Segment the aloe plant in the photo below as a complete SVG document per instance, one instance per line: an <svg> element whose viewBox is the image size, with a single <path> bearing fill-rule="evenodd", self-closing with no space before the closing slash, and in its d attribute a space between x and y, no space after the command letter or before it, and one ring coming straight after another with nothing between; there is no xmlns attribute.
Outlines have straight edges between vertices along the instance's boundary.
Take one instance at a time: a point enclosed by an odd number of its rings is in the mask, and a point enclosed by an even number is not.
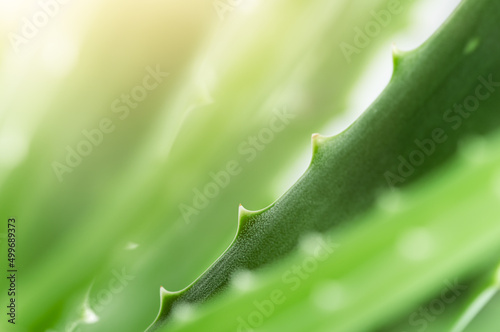
<svg viewBox="0 0 500 332"><path fill-rule="evenodd" d="M494 110L500 105L500 72L497 36L500 19L500 4L492 0L475 1L469 0L463 2L450 19L434 36L417 49L409 52L394 50L394 72L390 83L381 95L357 121L341 134L334 137L323 137L314 133L312 140L313 154L310 166L304 175L282 197L265 209L253 212L240 207L238 231L233 243L207 271L183 291L175 292L161 291L161 308L156 320L148 330L156 330L167 322L173 309L184 303L198 303L206 300L225 289L233 273L239 270L254 270L282 258L296 247L301 236L309 232L324 232L337 225L349 222L372 206L381 192L393 186L402 187L428 174L447 161L454 155L460 141L465 137L486 134L500 125L500 114Z"/></svg>
<svg viewBox="0 0 500 332"><path fill-rule="evenodd" d="M424 1L365 0L273 1L221 1L231 6L221 22L212 1L162 2L149 3L91 0L61 7L49 0L32 5L0 3L0 30L5 35L22 32L27 19L43 17L47 5L59 13L15 55L6 37L0 45L0 215L19 219L19 281L18 316L15 327L2 318L0 331L96 332L145 330L157 314L158 286L163 285L172 291L185 287L217 259L234 236L239 202L252 209L268 205L297 178L297 169L307 168L310 133L325 132L352 108L353 87L372 74L373 52L384 51L389 64L391 39L406 36L404 25L421 26L425 20L408 19ZM252 212L240 207L238 237L221 258L187 290L169 293L162 288L163 314L151 329L165 331L357 331L413 332L416 313L442 294L443 280L468 287L442 314L427 322L427 331L488 332L497 324L498 237L497 204L498 136L475 138L462 147L462 139L496 130L497 78L494 37L497 5L480 1L476 4L464 3L461 13L425 45L413 52L394 51L394 76L388 88L361 118L338 137L313 136L313 160L306 174L280 199L264 210ZM66 159L67 146L74 147L105 118L111 118L116 128L60 183L51 166ZM207 205L186 218L181 209L193 202L193 194L234 160L243 168ZM148 67L170 74L122 120L112 109L113 101L143 83ZM268 126L274 116L273 108L294 117L249 163L239 147ZM359 34L376 23L381 25L361 47ZM367 100L374 90L369 87L354 97ZM0 292L0 304L9 300L6 292ZM476 86L481 96L476 110L475 105ZM8 278L1 279L0 288L8 287ZM491 91L480 86L491 80ZM0 232L0 242L4 244L5 230ZM318 240L323 246L316 258ZM492 13L480 14L487 5Z"/></svg>
<svg viewBox="0 0 500 332"><path fill-rule="evenodd" d="M5 216L15 211L28 231L23 234L26 245L20 248L24 266L23 293L29 294L20 307L24 319L15 328L31 330L50 329L59 331L79 320L82 329L95 331L138 330L147 326L157 312L157 286L161 283L180 288L199 274L229 242L236 226L231 220L239 199L251 206L267 205L274 198L274 181L308 144L307 135L345 110L349 93L374 51L405 21L412 5L405 6L405 15L398 16L347 67L341 51L324 43L326 38L334 45L348 39L353 26L366 24L371 9L378 11L386 6L385 1L358 0L338 2L322 1L313 3L280 1L262 5L258 31L249 17L244 27L239 20L223 22L214 35L205 26L207 16L218 20L210 5L203 20L193 20L192 10L184 12L174 3L159 3L144 12L139 2L124 9L127 16L116 19L113 7L106 1L79 3L82 12L99 14L99 18L90 25L77 10L61 12L61 17L73 17L82 34L64 33L52 25L26 48L19 60L6 54L0 95L11 112L21 119L16 127L28 144L25 157L13 168L1 171L0 209ZM231 159L244 160L237 150L237 143L258 132L269 120L268 111L283 104L299 115L237 178L204 210L187 225L180 215L178 204L191 202L193 188L205 184L208 171L216 171ZM103 117L114 116L109 109L112 101L141 81L146 63L154 67L156 63L170 75L124 122L117 121L118 128L60 184L49 166L54 161L64 160L65 148L81 139L81 131L90 129ZM82 51L72 70L56 77L45 68L46 45L51 46L61 37L70 37L68 46L76 46ZM106 306L96 303L116 271L123 270L136 278ZM137 32L124 38L124 43L135 50L116 61L115 44L101 43L103 36L122 36L122 27L131 27L128 23L146 17L148 21L133 28ZM99 318L97 323L82 323L82 304L87 302ZM126 321L115 318L133 307L136 321ZM217 45L199 46L200 42L214 37ZM186 5L187 9L204 7L202 0ZM193 31L181 41L174 31ZM198 60L205 60L209 71L199 71ZM14 82L23 79L23 89L12 91ZM137 250L125 250L129 241L138 244ZM241 56L226 51L227 45L245 55ZM279 30L280 37L267 33L270 27ZM189 265L177 252L189 253ZM211 79L211 65L218 76L214 83ZM65 59L66 52L55 52L56 58ZM140 297L144 304L136 308L132 305ZM177 20L180 14L186 17L181 26ZM104 89L93 81L107 82ZM299 42L295 36L308 31ZM297 98L295 91L300 91L305 98ZM51 238L50 247L41 239ZM185 115L187 107L198 106ZM357 11L356 6L363 6L367 11ZM10 328L1 321L0 329ZM167 274L175 265L177 272ZM331 106L336 112L325 112ZM337 86L333 94L330 85ZM258 176L263 184L253 180Z"/></svg>
<svg viewBox="0 0 500 332"><path fill-rule="evenodd" d="M419 182L405 190L387 193L381 196L375 209L358 220L360 226L329 230L323 236L316 234L313 238L323 237L327 243L329 238L338 246L329 254L321 253L321 258L315 252L318 240L301 242L301 249L282 261L265 270L235 275L227 291L204 305L184 305L173 311L171 324L167 324L159 331L195 331L217 329L223 331L247 331L255 330L272 331L284 328L291 331L412 331L423 330L421 325L412 325L411 316L418 311L421 304L441 294L444 287L469 287L468 278L488 279L487 287L491 287L491 279L498 271L500 225L494 216L498 203L498 179L500 139L499 132L485 140L468 141L457 157L434 174L432 179ZM451 331L461 316L453 313L452 317L432 317L426 331ZM483 331L494 331L499 322L493 306L493 315L482 321ZM393 328L386 325L396 319L402 322ZM460 301L448 302L446 311L457 305ZM478 215L485 216L473 223L469 221ZM317 264L307 268L312 258ZM296 272L296 266L302 267L302 271ZM290 274L300 282L290 280ZM473 328L465 331L477 331Z"/></svg>

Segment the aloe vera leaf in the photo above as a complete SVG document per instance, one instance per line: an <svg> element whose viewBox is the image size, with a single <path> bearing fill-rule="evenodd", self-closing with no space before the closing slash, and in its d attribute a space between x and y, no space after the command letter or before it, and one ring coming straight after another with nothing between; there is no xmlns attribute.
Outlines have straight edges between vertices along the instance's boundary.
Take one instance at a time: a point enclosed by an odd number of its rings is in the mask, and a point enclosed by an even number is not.
<svg viewBox="0 0 500 332"><path fill-rule="evenodd" d="M329 255L319 254L306 245L282 261L241 280L241 275L236 275L227 292L205 304L181 307L173 312L171 325L164 326L160 331L194 331L216 329L223 331L248 330L242 321L259 331L273 331L283 329L294 331L387 331L381 328L395 318L400 318L427 300L440 295L443 289L472 276L484 273L498 264L500 227L496 217L499 198L500 132L491 140L485 142L482 156L466 154L460 155L433 175L398 192L389 192L378 201L377 208L359 220L362 225L327 231L322 238L327 242L331 241L338 246ZM269 309L269 301L276 290L281 291L281 300ZM297 278L301 275L293 272L296 266L302 267L301 273L305 275L296 283L289 280L291 275ZM408 324L397 331L415 331L414 326ZM429 321L428 329L434 331L434 321Z"/></svg>
<svg viewBox="0 0 500 332"><path fill-rule="evenodd" d="M200 139L193 142L186 138L196 136L191 132L179 139L179 150L191 151L189 155L173 153L174 166L170 161L156 167L150 167L157 162L150 146L162 145L161 136L146 138L139 134L141 147L126 152L130 159L111 173L100 168L103 164L102 159L93 154L60 186L48 166L54 157L50 152L57 154L75 138L65 136L54 130L50 123L43 123L33 145L33 153L26 162L25 166L18 168L9 179L9 185L4 187L3 203L7 212L18 207L22 210L22 217L28 229L35 230L24 235L27 242L38 244L36 254L26 246L23 254L27 268L23 286L30 298L24 304L25 319L20 324L38 328L48 327L63 319L62 307L71 305L68 298L86 290L94 277L101 279L105 287L108 272L118 263L108 264L125 239L138 237L143 245L160 232L150 231L157 226L174 238L186 237L191 229L183 227L181 234L171 222L176 222L177 204L170 204L175 211L166 210L165 203L174 201L181 195L188 197L189 192L194 185L177 180L179 170L193 164L190 160L196 157ZM360 16L368 14L368 8L385 6L385 1L370 1L365 11L357 13L352 7L347 18L342 21L342 28L335 20L324 22L317 37L308 39L307 47L300 46L292 36L278 45L276 49L286 49L288 56L293 43L294 56L292 62L301 57L300 53L311 48L324 55L323 65L306 74L316 78L297 78L289 68L288 62L276 75L266 70L273 68L272 62L260 69L268 75L248 86L246 90L233 88L240 91L260 91L244 113L252 115L257 104L266 102L269 85L281 90L281 86L277 82L281 80L302 82L302 79L317 86L313 89L315 102L327 105L334 105L339 112L343 109L343 99L360 70L362 61L370 56L371 48L364 49L362 54L357 55L356 61L347 66L338 49L327 46L323 41L328 38L334 44L345 37L337 31L353 30L351 24L362 25L366 18ZM297 129L304 135L332 118L336 112L326 112L327 107L322 108L314 106L314 116L310 110L304 117L308 122L299 121L268 149L267 156L274 153L274 159L253 162L248 174L243 174L240 184L235 180L235 187L246 187L243 199L255 205L271 202L270 196L262 195L263 186L257 191L255 181L246 180L259 173L264 182L270 181L297 149L296 143L308 144L301 137L287 134ZM143 73L142 65L138 70L135 63L128 63L127 74L119 88L113 85L112 90L99 89L100 93L88 93L93 96L84 103L80 103L80 97L88 95L74 85L82 84L85 89L84 79L77 74L59 82L63 86L48 84L45 76L40 76L44 89L37 90L40 94L65 96L67 104L58 98L49 100L47 108L63 112L78 104L84 109L96 109L95 104L102 104L104 113L108 111L109 101L115 98L114 94L124 92L136 83ZM198 110L202 112L217 113L213 121L232 119L229 123L236 124L222 136L212 135L210 125L198 134L208 146L207 137L216 137L210 145L224 144L230 140L239 140L261 128L261 123L241 125L231 109L236 109L237 100L248 100L252 93L235 96L226 103L224 95L234 96L227 88L237 77L241 77L247 71L237 72L232 67L229 82L225 83L214 105ZM211 250L200 251L198 260L193 257L191 264L182 266L187 270L185 277L176 274L166 282L170 285L174 282L183 285L195 275L199 273L198 268L206 266L219 249L210 243L222 243L235 225L225 221L232 220L221 216L221 223L215 217L208 227L220 227L213 224L222 225L229 231L220 233L221 241L206 239L203 245ZM130 116L129 128L121 128L116 133L120 138L113 136L113 142L106 140L96 153L103 155L121 152L122 137L128 135L137 123ZM158 270L157 259L165 259L164 247L159 247L159 253L155 253L147 267L141 270L145 284L157 285L159 277L154 277ZM233 150L233 146L225 145L221 152L203 160L198 166L202 168L217 164L213 160L233 159L233 155L228 155L227 150ZM156 97L152 103L138 111L165 113L173 112L175 102L162 108L156 104L163 104L163 98ZM151 307L144 306L140 309L154 317L156 294L151 291L145 296ZM83 124L72 120L68 131L79 133L83 129L91 129L94 119ZM342 84L335 95L327 93L326 85L321 89L317 88L321 80L337 86ZM40 235L38 231L55 236L51 246L42 245L39 241ZM119 301L116 297L106 310L116 305L129 308L135 297L127 301ZM297 20L288 19L282 23L284 27L292 25L297 29L308 24L305 18L299 27ZM370 45L376 47L391 30L392 26L385 29ZM240 196L243 190L232 188L230 193L223 193L221 199ZM294 11L294 15L301 18L305 17L301 7L308 8L309 4L301 3ZM114 185L100 187L96 193L94 185L105 179ZM72 185L78 186L80 194L87 199L73 196L71 189ZM349 79L332 78L329 72L344 73ZM91 237L94 241L88 242L88 234L94 234L97 228L102 230L101 235ZM316 6L307 13L316 18L320 6ZM182 260L174 256L169 264L182 265ZM80 273L72 278L66 278L67 274L78 269ZM236 66L246 67L245 63L253 59L242 59ZM103 314L100 324L91 325L93 329L101 328L101 321L109 316ZM230 135L235 130L240 130L240 136L236 139ZM179 242L172 242L165 250L171 251ZM144 326L152 319L147 317L137 325ZM106 69L105 74L111 81L115 75ZM177 98L173 93L166 93L166 100ZM96 282L93 296L101 290ZM177 84L180 80L171 74L170 78ZM75 219L68 223L66 215L72 215ZM229 204L225 204L229 213L234 214ZM43 150L50 150L49 154L38 154ZM283 12L278 9L278 16L283 19ZM98 121L103 114L93 114ZM88 74L89 66L80 69ZM199 234L204 232L203 227L197 227ZM137 216L145 223L137 224ZM137 316L147 316L137 310ZM22 92L31 96L31 90ZM107 167L112 168L113 163L106 163ZM150 252L143 252L143 256L149 256ZM35 82L32 86L36 87L41 83ZM242 106L237 113L241 117ZM184 193L180 193L177 187L181 187ZM11 188L17 188L14 196ZM136 284L127 287L128 292ZM115 319L114 324L123 324ZM125 327L132 328L128 321ZM102 252L113 252L103 256ZM87 180L91 173L92 181ZM203 183L201 177L197 183ZM169 132L163 127L162 132ZM264 52L259 56L265 58ZM322 16L329 14L323 11ZM91 68L98 71L102 68ZM194 112L193 117L200 115ZM284 153L285 145L288 152ZM272 164L272 169L267 164Z"/></svg>

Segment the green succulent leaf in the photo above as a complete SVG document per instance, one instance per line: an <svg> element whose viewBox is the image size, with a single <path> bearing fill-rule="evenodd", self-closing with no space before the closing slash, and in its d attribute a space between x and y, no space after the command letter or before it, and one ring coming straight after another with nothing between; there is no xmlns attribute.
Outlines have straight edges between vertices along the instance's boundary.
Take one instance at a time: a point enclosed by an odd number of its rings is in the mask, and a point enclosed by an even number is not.
<svg viewBox="0 0 500 332"><path fill-rule="evenodd" d="M454 325L447 322L442 323L434 316L423 325L413 317L422 303L431 302L445 290L456 296L452 302L448 301L446 310L460 303L466 289L472 288L466 280L487 274L500 260L500 225L495 217L500 197L500 131L480 142L472 140L460 149L461 153L433 175L401 191L390 191L378 199L376 208L366 215L359 218L351 226L303 237L298 250L276 264L252 273L237 273L225 293L203 305L182 305L173 310L170 323L158 330L185 332L216 329L220 331L276 331L284 328L288 331L415 331L425 327L432 331L451 331ZM480 331L494 331L498 318L493 314L483 324L491 328ZM402 318L402 324L396 329L383 328L393 320ZM485 155L469 155L469 149L476 150L479 145ZM300 320L290 320L295 315L300 315Z"/></svg>
<svg viewBox="0 0 500 332"><path fill-rule="evenodd" d="M281 197L266 209L253 212L240 208L238 232L232 244L206 272L184 290L174 293L162 291L161 309L156 320L148 330L153 331L167 322L173 309L180 305L205 301L226 288L231 277L237 270L254 270L282 258L296 248L302 235L312 232L325 232L335 226L350 222L372 206L381 192L391 187L402 187L423 177L454 156L461 140L466 137L486 134L499 126L500 120L498 109L500 105L500 46L497 35L500 25L500 3L493 0L471 1L464 1L444 26L418 49L408 52L394 51L394 72L390 83L381 95L358 120L342 133L334 137L313 136L313 156L310 166L303 176Z"/></svg>

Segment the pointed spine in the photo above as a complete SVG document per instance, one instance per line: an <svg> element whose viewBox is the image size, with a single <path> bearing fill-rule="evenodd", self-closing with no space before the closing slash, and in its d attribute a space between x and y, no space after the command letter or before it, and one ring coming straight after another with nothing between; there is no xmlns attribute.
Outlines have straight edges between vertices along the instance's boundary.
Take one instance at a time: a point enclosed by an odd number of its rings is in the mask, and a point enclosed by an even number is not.
<svg viewBox="0 0 500 332"><path fill-rule="evenodd" d="M236 233L236 235L233 241L233 243L234 243L243 230L247 228L249 222L257 216L262 214L271 208L274 204L274 201L272 204L262 209L253 211L254 210L248 210L243 207L241 203L239 206L238 219L238 229Z"/></svg>
<svg viewBox="0 0 500 332"><path fill-rule="evenodd" d="M175 302L179 297L184 290L179 291L175 292L171 292L167 290L162 286L160 288L160 308L157 316L153 323L146 329L146 332L155 330L158 322L160 321L162 317L166 317L171 310Z"/></svg>
<svg viewBox="0 0 500 332"><path fill-rule="evenodd" d="M240 232L246 225L251 218L252 216L252 211L245 209L242 204L239 204L238 217L238 229L237 233L241 233Z"/></svg>
<svg viewBox="0 0 500 332"><path fill-rule="evenodd" d="M398 70L404 57L407 52L402 51L397 47L395 43L393 43L392 46L393 69L393 77Z"/></svg>
<svg viewBox="0 0 500 332"><path fill-rule="evenodd" d="M245 209L240 203L239 207L238 216L238 227L236 235L236 237L244 230L251 219L252 217L257 215L259 211L252 211Z"/></svg>
<svg viewBox="0 0 500 332"><path fill-rule="evenodd" d="M317 133L313 133L311 139L312 145L313 155L316 154L321 145L326 141L328 137L323 136Z"/></svg>
<svg viewBox="0 0 500 332"><path fill-rule="evenodd" d="M312 164L315 160L318 154L320 149L324 144L329 137L326 137L316 133L314 134L313 134L311 138L312 150L312 158L311 162Z"/></svg>

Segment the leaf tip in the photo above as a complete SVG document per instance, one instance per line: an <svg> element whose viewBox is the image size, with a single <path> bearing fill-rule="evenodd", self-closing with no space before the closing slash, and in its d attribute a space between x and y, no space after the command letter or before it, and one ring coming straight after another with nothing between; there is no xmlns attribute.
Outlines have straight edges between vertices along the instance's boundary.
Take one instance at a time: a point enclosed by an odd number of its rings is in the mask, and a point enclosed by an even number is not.
<svg viewBox="0 0 500 332"><path fill-rule="evenodd" d="M399 49L396 45L394 42L392 45L392 52L394 71L396 71L399 66L400 62L404 55L404 52Z"/></svg>
<svg viewBox="0 0 500 332"><path fill-rule="evenodd" d="M160 295L162 299L163 297L169 295L167 294L171 294L172 293L167 290L162 286L160 286Z"/></svg>
<svg viewBox="0 0 500 332"><path fill-rule="evenodd" d="M314 157L320 147L320 145L321 147L326 140L328 138L317 133L313 133L311 138L313 154L313 159Z"/></svg>
<svg viewBox="0 0 500 332"><path fill-rule="evenodd" d="M160 286L160 308L157 316L153 323L146 329L146 332L153 331L157 330L164 322L170 314L172 310L174 304L182 293L183 291L172 292L167 290L162 286Z"/></svg>
<svg viewBox="0 0 500 332"><path fill-rule="evenodd" d="M238 217L238 234L242 229L246 224L247 224L250 219L255 213L255 212L245 209L242 204L239 204Z"/></svg>

